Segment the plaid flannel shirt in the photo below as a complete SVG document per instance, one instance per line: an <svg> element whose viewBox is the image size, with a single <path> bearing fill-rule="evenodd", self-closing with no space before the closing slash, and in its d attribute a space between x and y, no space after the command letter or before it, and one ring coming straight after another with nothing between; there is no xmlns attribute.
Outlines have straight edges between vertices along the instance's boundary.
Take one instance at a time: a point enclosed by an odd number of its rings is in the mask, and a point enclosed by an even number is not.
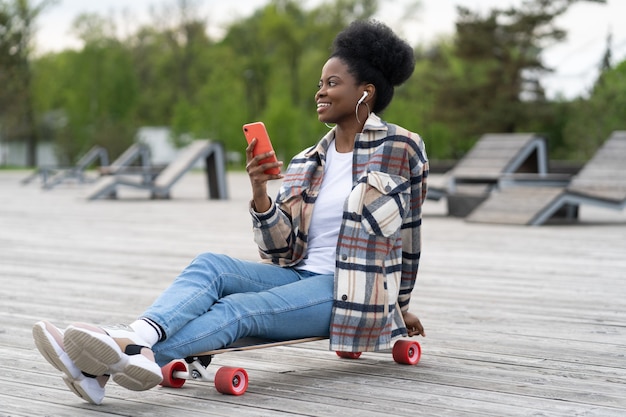
<svg viewBox="0 0 626 417"><path fill-rule="evenodd" d="M384 122L374 114L370 114L362 133L358 135L353 152L353 188L344 205L344 212L336 250L335 296L330 329L330 349L335 351L358 352L388 349L395 338L408 335L401 314L408 311L410 298L416 280L421 250L420 233L422 218L421 208L427 192L428 162L423 141L418 135L398 126ZM251 208L255 240L264 261L287 267L295 267L305 255L307 248L307 236L314 204L322 182L326 152L334 136L332 130L315 146L296 155L289 164L280 190L273 206L266 213L257 213Z"/></svg>

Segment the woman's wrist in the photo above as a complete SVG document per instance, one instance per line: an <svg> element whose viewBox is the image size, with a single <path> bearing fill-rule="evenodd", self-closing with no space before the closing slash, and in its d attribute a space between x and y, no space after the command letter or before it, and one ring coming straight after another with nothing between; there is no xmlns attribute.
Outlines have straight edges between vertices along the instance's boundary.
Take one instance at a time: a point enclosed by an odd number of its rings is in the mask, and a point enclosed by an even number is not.
<svg viewBox="0 0 626 417"><path fill-rule="evenodd" d="M266 194L264 196L260 197L253 197L252 203L252 207L255 212L259 213L263 213L267 211L271 208L271 201L270 197Z"/></svg>

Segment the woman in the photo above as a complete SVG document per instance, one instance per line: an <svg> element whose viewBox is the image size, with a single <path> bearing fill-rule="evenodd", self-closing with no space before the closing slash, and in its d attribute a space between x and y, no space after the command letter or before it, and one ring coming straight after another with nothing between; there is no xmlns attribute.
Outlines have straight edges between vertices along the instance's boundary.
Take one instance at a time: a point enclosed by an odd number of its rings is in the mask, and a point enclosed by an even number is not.
<svg viewBox="0 0 626 417"><path fill-rule="evenodd" d="M355 22L337 36L332 54L323 67L316 97L318 120L336 125L315 145L294 157L284 175L265 175L265 169L281 166L281 162L259 164L271 154L252 155L256 139L246 149L247 167L252 189L251 213L255 237L263 262L248 262L210 253L199 255L140 317L129 326L110 328L79 323L71 325L63 332L44 320L33 327L35 343L45 358L65 374L63 379L78 396L92 403L100 403L104 396L104 385L110 374L118 384L133 390L146 390L161 382L160 366L174 359L225 346L242 337L253 336L281 339L328 335L331 350L357 352L387 349L397 337L425 334L419 319L407 310L416 279L420 255L421 205L425 198L428 163L421 137L396 125L385 123L377 115L389 105L396 86L407 80L415 68L412 48L379 22ZM275 202L267 194L267 181L284 179Z"/></svg>

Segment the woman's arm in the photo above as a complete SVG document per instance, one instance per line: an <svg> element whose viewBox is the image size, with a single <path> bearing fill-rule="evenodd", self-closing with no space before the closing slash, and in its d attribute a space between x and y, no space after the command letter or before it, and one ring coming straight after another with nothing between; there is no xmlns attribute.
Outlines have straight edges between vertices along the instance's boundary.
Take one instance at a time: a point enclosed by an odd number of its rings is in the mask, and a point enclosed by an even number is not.
<svg viewBox="0 0 626 417"><path fill-rule="evenodd" d="M426 180L428 173L428 161L425 154L423 142L419 138L414 144L409 151L411 190L410 210L404 220L402 229L403 237L402 246L403 244L402 276L398 301L403 314L408 311L410 299L417 277L422 248L421 241L422 206L425 199L427 185Z"/></svg>
<svg viewBox="0 0 626 417"><path fill-rule="evenodd" d="M264 173L267 169L275 167L282 167L282 161L271 163L260 164L260 161L272 155L272 152L261 154L254 157L253 150L257 140L253 138L246 150L247 163L246 168L250 179L252 190L252 199L250 205L250 212L252 216L254 237L255 242L258 246L261 258L267 260L271 260L274 264L288 265L293 262L294 253L292 245L295 240L291 218L284 210L288 208L274 202L267 193L267 182L271 180L284 179L283 173L275 175Z"/></svg>

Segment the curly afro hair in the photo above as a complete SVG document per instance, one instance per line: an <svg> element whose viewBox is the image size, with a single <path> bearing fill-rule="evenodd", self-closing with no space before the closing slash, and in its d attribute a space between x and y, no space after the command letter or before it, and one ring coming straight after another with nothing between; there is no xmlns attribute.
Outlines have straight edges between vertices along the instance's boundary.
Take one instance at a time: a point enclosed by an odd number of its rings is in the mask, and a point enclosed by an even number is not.
<svg viewBox="0 0 626 417"><path fill-rule="evenodd" d="M336 36L330 58L336 57L342 60L348 67L348 71L356 78L358 83L372 83L376 88L377 99L372 111L376 113L382 112L391 102L394 92L394 87L399 85L406 81L414 71L415 61L413 50L410 45L400 38L385 24L375 21L355 21Z"/></svg>

